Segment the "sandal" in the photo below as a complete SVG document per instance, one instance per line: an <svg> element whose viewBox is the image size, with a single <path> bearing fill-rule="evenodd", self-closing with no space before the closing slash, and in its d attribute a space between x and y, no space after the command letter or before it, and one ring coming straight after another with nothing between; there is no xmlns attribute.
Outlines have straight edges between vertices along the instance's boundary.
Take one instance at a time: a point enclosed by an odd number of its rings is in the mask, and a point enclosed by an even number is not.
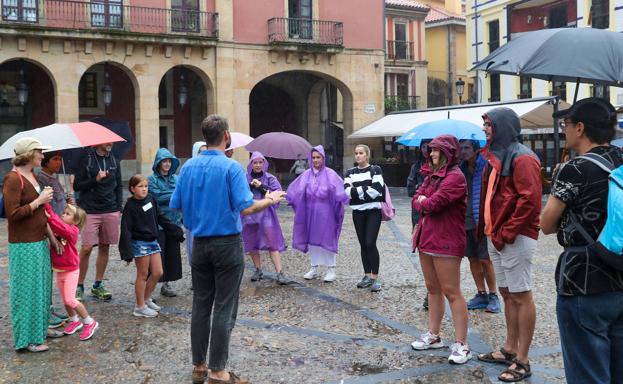
<svg viewBox="0 0 623 384"><path fill-rule="evenodd" d="M518 382L530 377L532 375L529 362L524 363L516 358L512 359L512 363L516 365L516 368L508 368L504 371L498 376L498 380L505 382ZM509 375L512 377L503 377L503 375Z"/></svg>
<svg viewBox="0 0 623 384"><path fill-rule="evenodd" d="M40 352L44 352L49 350L49 346L48 346L45 344L37 344L39 345L33 344L29 344L26 349L30 352L36 353Z"/></svg>
<svg viewBox="0 0 623 384"><path fill-rule="evenodd" d="M480 354L477 356L478 360L485 362L494 363L499 363L507 365L511 365L517 354L506 351L503 347L498 351L504 356L503 358L495 357L494 354L497 351L493 351L485 354Z"/></svg>

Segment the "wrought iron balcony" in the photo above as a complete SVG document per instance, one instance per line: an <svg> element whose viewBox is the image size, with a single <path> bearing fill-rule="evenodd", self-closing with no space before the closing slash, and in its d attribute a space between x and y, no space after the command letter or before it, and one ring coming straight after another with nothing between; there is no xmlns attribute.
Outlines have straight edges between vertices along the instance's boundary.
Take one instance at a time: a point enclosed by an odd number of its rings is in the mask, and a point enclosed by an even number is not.
<svg viewBox="0 0 623 384"><path fill-rule="evenodd" d="M384 101L385 110L385 114L396 111L409 110L418 108L420 96L404 96L386 95Z"/></svg>
<svg viewBox="0 0 623 384"><path fill-rule="evenodd" d="M303 44L308 44L341 47L343 46L343 23L339 22L318 20L290 18L272 18L268 20L268 42L274 44L286 43Z"/></svg>
<svg viewBox="0 0 623 384"><path fill-rule="evenodd" d="M388 40L387 42L386 59L391 60L405 60L414 61L414 42Z"/></svg>
<svg viewBox="0 0 623 384"><path fill-rule="evenodd" d="M121 31L146 34L170 34L195 35L211 38L218 38L218 14L185 9L167 9L124 5L120 3L99 1L45 0L2 0L2 17L0 25L29 25L45 27L47 29L56 29Z"/></svg>

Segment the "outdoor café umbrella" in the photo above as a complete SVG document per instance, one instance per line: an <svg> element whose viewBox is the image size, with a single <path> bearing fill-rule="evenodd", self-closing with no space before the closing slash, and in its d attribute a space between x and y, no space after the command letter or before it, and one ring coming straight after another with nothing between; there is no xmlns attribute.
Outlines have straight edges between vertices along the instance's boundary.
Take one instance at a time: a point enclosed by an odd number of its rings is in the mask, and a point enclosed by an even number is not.
<svg viewBox="0 0 623 384"><path fill-rule="evenodd" d="M550 81L555 81L598 84L600 85L623 87L623 34L606 30L590 28L556 28L522 33L497 49L474 66L471 70L483 70L490 73L495 73L530 77ZM576 86L574 101L576 100L578 87Z"/></svg>
<svg viewBox="0 0 623 384"><path fill-rule="evenodd" d="M287 132L271 132L260 135L249 144L245 148L250 152L257 151L261 152L264 156L280 159L296 159L300 157L305 157L312 147L311 144L301 137Z"/></svg>
<svg viewBox="0 0 623 384"><path fill-rule="evenodd" d="M442 134L447 134L455 136L459 140L477 140L483 147L486 143L486 137L480 126L467 121L451 119L444 119L418 125L400 137L396 142L405 146L418 147L421 145L422 140L430 140Z"/></svg>
<svg viewBox="0 0 623 384"><path fill-rule="evenodd" d="M31 130L19 132L11 137L0 146L0 160L8 159L15 156L14 147L17 140L24 137L32 137L47 145L52 147L44 152L50 152L96 145L104 143L125 141L124 139L110 130L98 124L91 122L82 122L80 123L58 123Z"/></svg>
<svg viewBox="0 0 623 384"><path fill-rule="evenodd" d="M246 146L254 140L252 137L242 133L236 132L230 132L231 134L231 144L226 150L236 149L237 148Z"/></svg>

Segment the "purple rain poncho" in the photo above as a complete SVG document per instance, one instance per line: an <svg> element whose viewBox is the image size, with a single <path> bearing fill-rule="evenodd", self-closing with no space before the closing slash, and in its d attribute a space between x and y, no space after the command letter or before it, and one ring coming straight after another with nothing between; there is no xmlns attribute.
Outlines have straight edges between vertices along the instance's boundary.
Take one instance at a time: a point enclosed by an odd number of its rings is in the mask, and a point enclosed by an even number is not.
<svg viewBox="0 0 623 384"><path fill-rule="evenodd" d="M350 200L344 191L344 183L341 177L333 170L325 166L325 152L321 144L311 149L308 155L310 167L293 181L288 188L286 198L294 210L293 239L293 248L307 253L310 245L320 247L332 253L338 253L338 242L344 218L344 206ZM317 172L313 167L312 156L313 151L318 152L323 158L321 167Z"/></svg>
<svg viewBox="0 0 623 384"><path fill-rule="evenodd" d="M242 216L242 237L244 245L244 251L247 253L255 251L283 251L286 249L284 237L279 223L276 211L277 206L272 206L262 211L251 215ZM267 172L268 167L268 163L264 157L260 152L253 152L249 161L247 168L247 179L249 183L256 177L268 191L282 190L281 186L276 177ZM264 160L262 174L253 176L252 167L253 161L260 158ZM259 200L264 198L264 193L258 189L250 186L254 199Z"/></svg>

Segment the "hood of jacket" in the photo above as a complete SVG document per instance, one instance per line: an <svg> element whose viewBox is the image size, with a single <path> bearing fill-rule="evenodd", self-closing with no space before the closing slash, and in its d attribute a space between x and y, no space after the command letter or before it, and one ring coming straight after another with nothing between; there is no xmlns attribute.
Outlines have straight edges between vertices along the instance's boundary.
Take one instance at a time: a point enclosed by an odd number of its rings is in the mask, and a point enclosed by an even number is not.
<svg viewBox="0 0 623 384"><path fill-rule="evenodd" d="M310 167L310 169L314 169L313 166L312 156L313 152L318 152L322 157L322 162L319 171L325 168L326 164L326 158L324 149L322 145L317 145L310 150L308 154L308 163Z"/></svg>
<svg viewBox="0 0 623 384"><path fill-rule="evenodd" d="M537 156L520 142L521 129L519 117L513 110L503 107L499 107L491 110L483 115L483 119L488 117L492 123L492 130L491 137L482 151L483 157L503 176L510 176L512 173L513 160L520 155L529 154L535 157Z"/></svg>
<svg viewBox="0 0 623 384"><path fill-rule="evenodd" d="M164 148L160 148L157 152L155 158L152 168L154 173L159 174L158 167L161 162L166 159L170 159L172 164L171 163L171 168L168 175L172 175L175 174L180 164L180 162L168 149Z"/></svg>
<svg viewBox="0 0 623 384"><path fill-rule="evenodd" d="M262 159L264 160L262 170L265 174L267 171L269 166L268 162L264 156L261 152L256 151L252 153L251 157L247 166L247 174L251 176L252 170L252 165L253 161L258 159Z"/></svg>
<svg viewBox="0 0 623 384"><path fill-rule="evenodd" d="M428 144L428 150L423 154L426 159L426 163L422 167L420 172L426 175L431 175L435 174L436 176L443 177L446 175L447 171L458 164L460 160L460 145L458 139L452 135L439 135ZM447 162L444 167L435 171L432 166L432 163L430 159L430 151L433 149L437 149L445 155Z"/></svg>
<svg viewBox="0 0 623 384"><path fill-rule="evenodd" d="M198 141L194 143L192 149L192 158L197 157L199 154L199 148L202 146L206 145L206 142L204 141Z"/></svg>

